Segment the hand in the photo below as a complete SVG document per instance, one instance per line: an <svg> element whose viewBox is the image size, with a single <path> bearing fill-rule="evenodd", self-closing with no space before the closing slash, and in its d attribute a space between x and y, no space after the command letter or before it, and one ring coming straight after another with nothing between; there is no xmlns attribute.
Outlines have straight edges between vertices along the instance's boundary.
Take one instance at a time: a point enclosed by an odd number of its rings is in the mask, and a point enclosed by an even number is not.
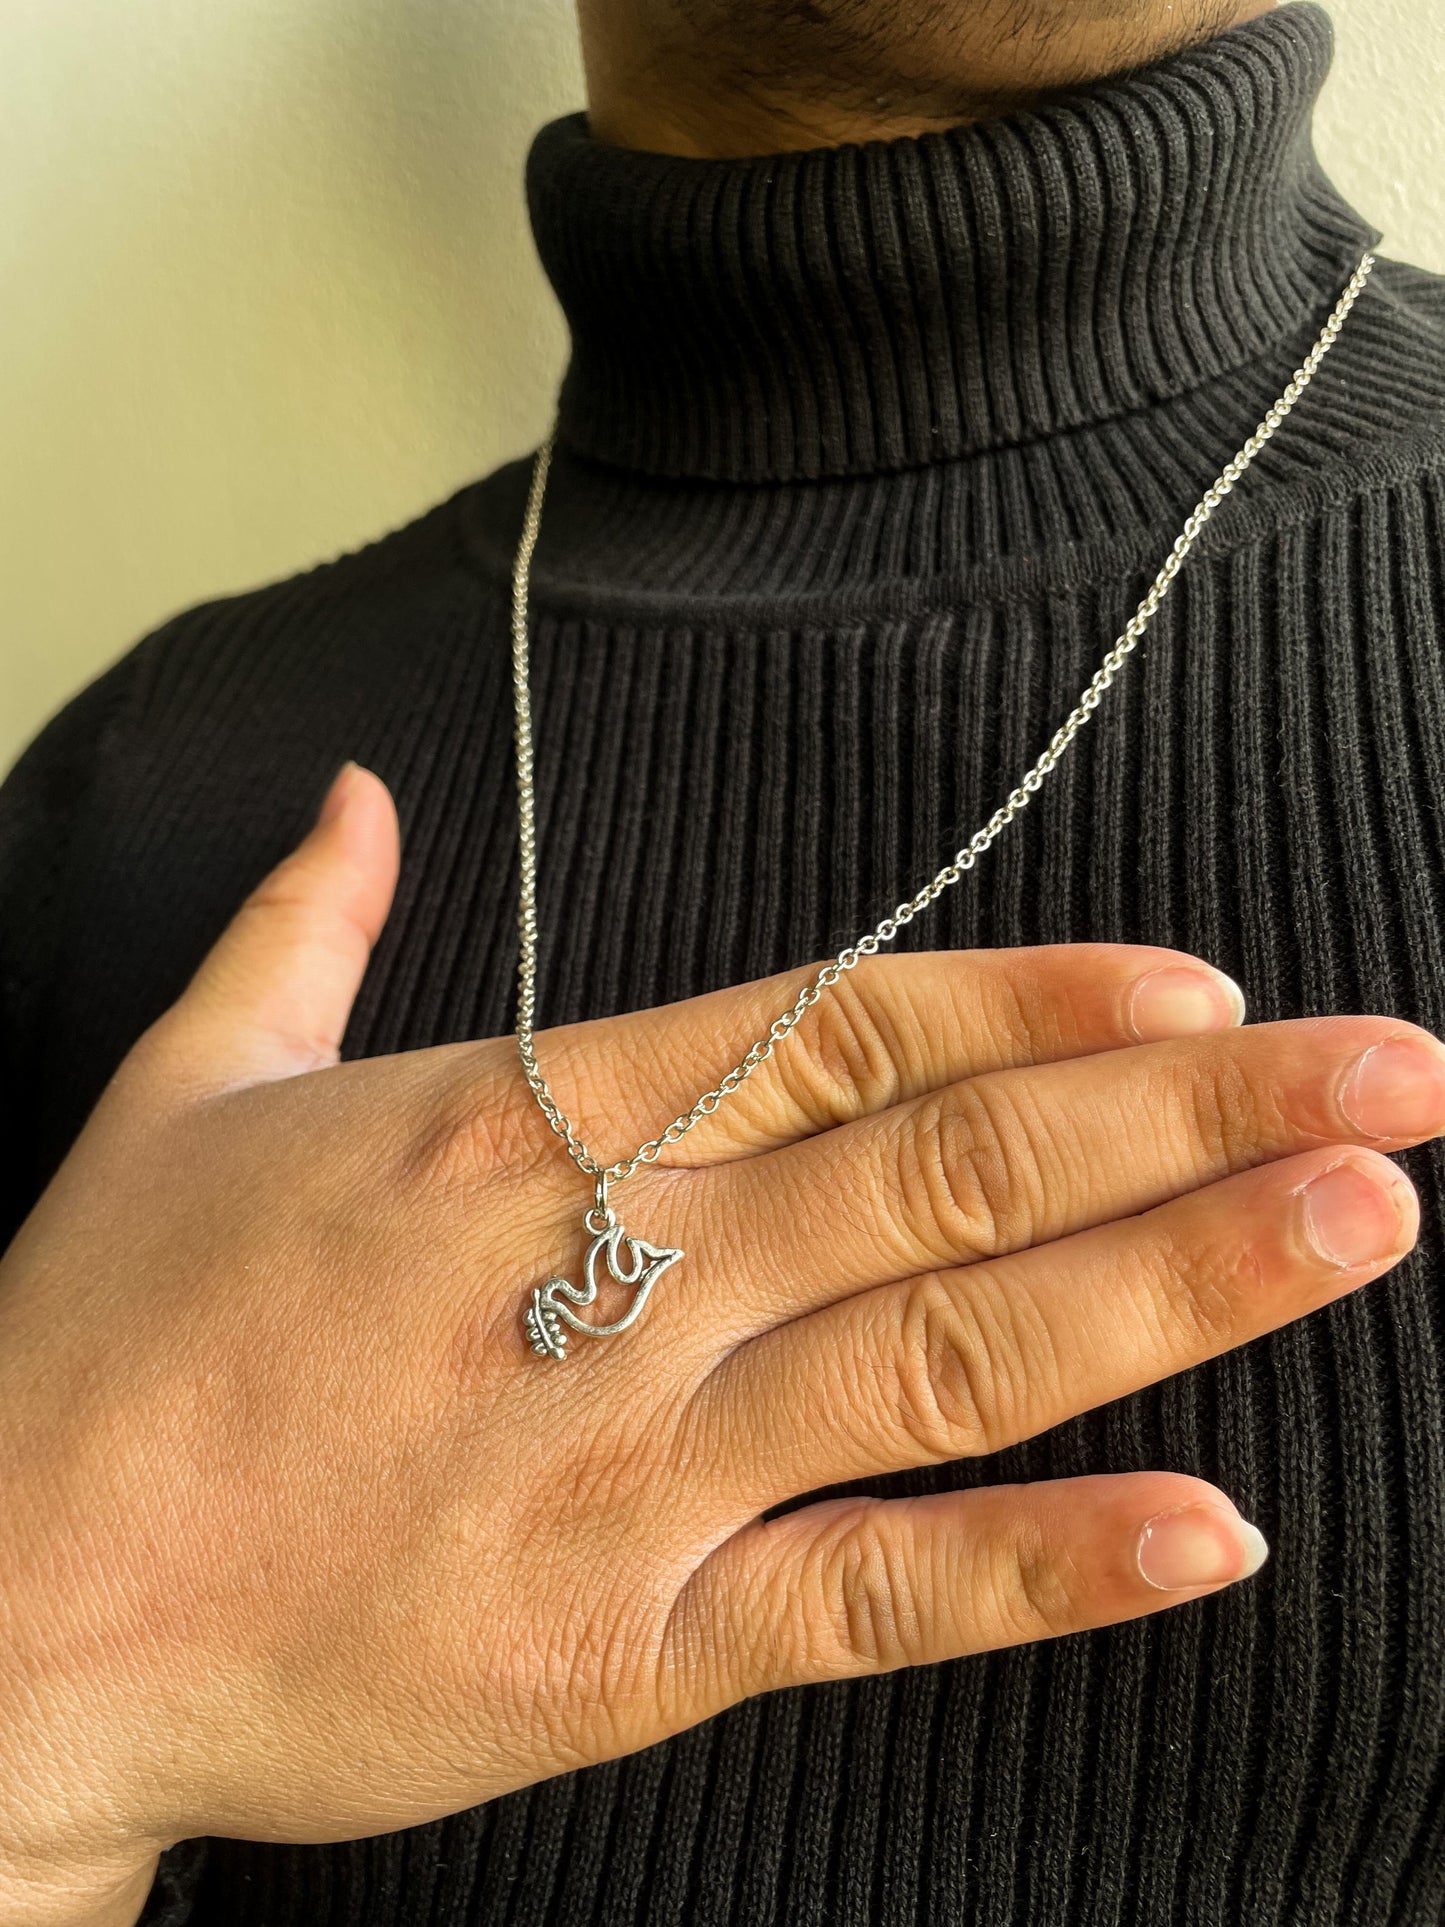
<svg viewBox="0 0 1445 1927"><path fill-rule="evenodd" d="M764 1521L765 1509L823 1485L1001 1448L1295 1319L1388 1269L1416 1237L1414 1192L1381 1152L1445 1129L1445 1050L1404 1022L1362 1017L1243 1028L1228 980L1177 953L1111 946L877 958L858 967L730 1103L612 1197L629 1233L685 1252L626 1336L574 1340L563 1364L532 1356L521 1325L531 1288L556 1270L578 1276L590 1190L534 1107L509 1038L337 1066L337 1044L395 879L396 823L379 782L347 771L313 834L244 907L187 992L130 1055L0 1269L0 1815L0 1920L23 1924L133 1919L161 1844L197 1833L314 1842L401 1828L659 1740L750 1694L1098 1627L1192 1599L1252 1571L1262 1546L1215 1487L1168 1469L896 1500L834 1499ZM802 973L540 1037L539 1057L564 1106L607 1155L624 1154L690 1103L794 995Z"/></svg>

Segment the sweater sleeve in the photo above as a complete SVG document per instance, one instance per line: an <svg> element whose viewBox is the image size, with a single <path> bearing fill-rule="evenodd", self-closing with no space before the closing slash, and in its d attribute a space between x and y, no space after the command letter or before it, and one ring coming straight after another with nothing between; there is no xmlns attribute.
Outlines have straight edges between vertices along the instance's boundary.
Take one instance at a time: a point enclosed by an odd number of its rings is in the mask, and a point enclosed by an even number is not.
<svg viewBox="0 0 1445 1927"><path fill-rule="evenodd" d="M119 751L137 657L132 654L91 684L40 732L0 787L0 1253L7 1247L42 1190L46 1175L35 1166L27 1124L44 1070L42 1044L46 994L67 940L65 912L69 866L104 758ZM141 1920L148 1927L182 1927L194 1918L194 1898L204 1863L205 1842L184 1842L165 1853Z"/></svg>

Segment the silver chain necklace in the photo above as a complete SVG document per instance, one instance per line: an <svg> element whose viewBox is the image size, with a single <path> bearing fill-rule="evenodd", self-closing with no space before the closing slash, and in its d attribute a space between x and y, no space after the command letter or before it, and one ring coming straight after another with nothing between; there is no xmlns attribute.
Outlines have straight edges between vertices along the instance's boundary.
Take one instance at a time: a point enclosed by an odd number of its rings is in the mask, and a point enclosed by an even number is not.
<svg viewBox="0 0 1445 1927"><path fill-rule="evenodd" d="M877 952L966 873L1028 804L1083 728L1138 645L1206 524L1295 406L1339 335L1376 263L1366 252L1308 356L1258 427L1196 505L1146 596L1047 747L986 824L913 896L900 904L873 929L824 965L714 1088L628 1157L603 1166L557 1103L537 1062L534 1035L538 940L534 759L529 670L530 576L556 434L555 427L536 454L513 574L512 629L520 857L518 1047L521 1065L536 1102L580 1171L595 1180L594 1200L582 1220L589 1239L580 1287L555 1274L534 1290L523 1323L534 1353L561 1360L571 1331L597 1338L622 1332L636 1321L660 1275L684 1255L679 1249L656 1246L626 1234L609 1201L609 1189L652 1162L737 1090L793 1032L803 1016L844 973ZM612 1280L634 1291L625 1314L607 1325L588 1323L572 1308L593 1305L598 1293L596 1265L604 1256Z"/></svg>

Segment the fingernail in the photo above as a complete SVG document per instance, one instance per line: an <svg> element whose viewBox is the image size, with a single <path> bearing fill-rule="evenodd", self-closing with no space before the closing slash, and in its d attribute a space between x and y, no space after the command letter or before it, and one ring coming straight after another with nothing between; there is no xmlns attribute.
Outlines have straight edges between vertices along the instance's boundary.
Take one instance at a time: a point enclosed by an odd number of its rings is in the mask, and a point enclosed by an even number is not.
<svg viewBox="0 0 1445 1927"><path fill-rule="evenodd" d="M1307 1237L1319 1254L1332 1264L1347 1267L1379 1261L1400 1251L1405 1243L1398 1185L1353 1162L1336 1165L1311 1181L1302 1192L1303 1220Z"/></svg>
<svg viewBox="0 0 1445 1927"><path fill-rule="evenodd" d="M1220 1507L1201 1503L1189 1503L1154 1515L1141 1530L1136 1558L1142 1577L1157 1589L1170 1592L1235 1582L1258 1572L1268 1555L1269 1546L1257 1528Z"/></svg>
<svg viewBox="0 0 1445 1927"><path fill-rule="evenodd" d="M1367 1135L1382 1138L1410 1138L1430 1136L1445 1130L1445 1051L1429 1040L1400 1038L1382 1043L1365 1052L1348 1074L1340 1094L1340 1106L1349 1121Z"/></svg>
<svg viewBox="0 0 1445 1927"><path fill-rule="evenodd" d="M1183 965L1163 967L1143 977L1134 987L1129 1014L1133 1033L1140 1042L1163 1041L1176 1036L1212 1031L1240 1024L1245 1014L1245 999L1237 984L1222 973Z"/></svg>
<svg viewBox="0 0 1445 1927"><path fill-rule="evenodd" d="M359 765L350 760L342 765L326 794L317 817L317 827L324 826L335 820L344 809Z"/></svg>

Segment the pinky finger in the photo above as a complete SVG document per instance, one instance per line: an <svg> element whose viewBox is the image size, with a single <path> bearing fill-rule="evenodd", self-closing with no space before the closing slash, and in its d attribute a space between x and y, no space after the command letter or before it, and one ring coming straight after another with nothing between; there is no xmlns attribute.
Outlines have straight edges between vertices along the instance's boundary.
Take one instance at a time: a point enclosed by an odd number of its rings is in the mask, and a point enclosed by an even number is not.
<svg viewBox="0 0 1445 1927"><path fill-rule="evenodd" d="M839 1498L747 1526L708 1557L679 1598L668 1625L666 1694L681 1722L701 1719L731 1703L770 1690L946 1660L1137 1618L1220 1589L1257 1571L1268 1552L1262 1537L1215 1487L1181 1474L1137 1473L1004 1486L902 1500Z"/></svg>

